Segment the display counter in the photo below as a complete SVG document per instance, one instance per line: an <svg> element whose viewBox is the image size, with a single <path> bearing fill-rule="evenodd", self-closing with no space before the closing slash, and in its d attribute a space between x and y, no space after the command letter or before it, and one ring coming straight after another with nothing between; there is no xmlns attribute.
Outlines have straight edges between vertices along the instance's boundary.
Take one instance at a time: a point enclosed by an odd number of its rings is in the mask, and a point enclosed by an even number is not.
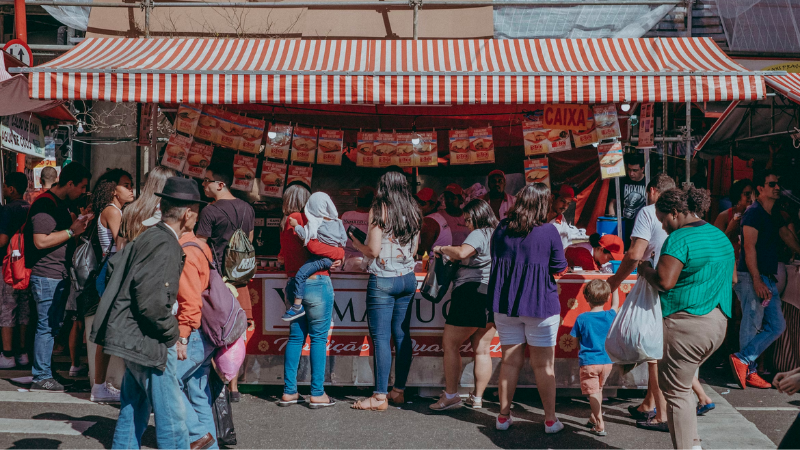
<svg viewBox="0 0 800 450"><path fill-rule="evenodd" d="M326 384L348 386L373 386L372 349L366 317L366 288L368 275L361 273L333 273L332 278L335 295L331 331L329 336ZM258 272L249 285L256 328L248 342L243 383L283 385L283 356L289 333L289 323L281 321L281 317L286 310L284 289L288 279L284 272ZM444 386L441 338L450 303L449 294L438 304L434 304L417 295L413 301L410 331L414 355L407 386ZM585 272L566 274L557 278L559 298L561 305L561 319L555 352L557 387L579 388L578 342L569 335L577 315L590 309L583 295L583 286L594 278L606 279L610 274ZM606 385L611 388L646 388L646 369L639 368L623 376L616 369ZM466 341L462 347L462 356L465 360L461 386L470 386L472 382L471 345ZM306 385L310 379L309 345L306 341L298 373L298 382ZM494 385L498 376L501 353L499 338L495 336L491 350L493 359L494 372L490 385ZM519 386L535 386L532 369L527 364L520 375ZM631 274L620 287L620 300L622 303L637 277ZM417 278L420 284L424 276L418 273Z"/></svg>

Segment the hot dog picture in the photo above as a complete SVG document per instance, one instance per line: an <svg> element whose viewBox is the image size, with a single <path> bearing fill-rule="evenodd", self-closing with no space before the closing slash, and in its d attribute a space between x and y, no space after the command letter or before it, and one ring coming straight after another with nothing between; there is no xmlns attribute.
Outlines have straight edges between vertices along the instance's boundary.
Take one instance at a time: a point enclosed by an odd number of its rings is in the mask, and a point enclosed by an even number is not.
<svg viewBox="0 0 800 450"><path fill-rule="evenodd" d="M526 175L526 181L530 183L536 183L545 181L549 176L549 170L533 170L529 171Z"/></svg>

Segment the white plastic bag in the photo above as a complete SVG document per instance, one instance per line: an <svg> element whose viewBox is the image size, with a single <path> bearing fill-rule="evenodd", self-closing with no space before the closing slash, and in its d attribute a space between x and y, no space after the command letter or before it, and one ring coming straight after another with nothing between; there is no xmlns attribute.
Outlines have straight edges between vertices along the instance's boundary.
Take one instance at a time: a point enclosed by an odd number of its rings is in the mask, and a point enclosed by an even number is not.
<svg viewBox="0 0 800 450"><path fill-rule="evenodd" d="M643 278L639 278L627 296L616 317L608 333L605 346L606 351L613 362L621 364L632 364L661 359L663 355L663 332L662 315L658 291Z"/></svg>

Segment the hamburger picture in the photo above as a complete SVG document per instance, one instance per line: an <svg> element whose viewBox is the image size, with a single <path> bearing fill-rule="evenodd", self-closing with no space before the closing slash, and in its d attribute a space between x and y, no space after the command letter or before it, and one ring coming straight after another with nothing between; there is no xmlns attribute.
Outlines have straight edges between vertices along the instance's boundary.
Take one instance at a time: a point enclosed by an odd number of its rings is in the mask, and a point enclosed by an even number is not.
<svg viewBox="0 0 800 450"><path fill-rule="evenodd" d="M187 163L189 166L202 168L204 169L208 167L209 161L207 157L203 155L199 154L193 154L187 159Z"/></svg>
<svg viewBox="0 0 800 450"><path fill-rule="evenodd" d="M338 142L330 141L319 141L319 149L324 153L341 152L341 146Z"/></svg>
<svg viewBox="0 0 800 450"><path fill-rule="evenodd" d="M553 129L555 130L550 130L548 134L547 135L547 139L552 142L554 142L560 140L567 139L569 136L569 132L565 130L559 130Z"/></svg>
<svg viewBox="0 0 800 450"><path fill-rule="evenodd" d="M166 149L166 154L171 158L182 160L186 158L186 151L181 146L173 144L169 144Z"/></svg>
<svg viewBox="0 0 800 450"><path fill-rule="evenodd" d="M254 178L254 173L250 168L246 167L237 167L234 171L234 178L238 180L242 180L249 181Z"/></svg>
<svg viewBox="0 0 800 450"><path fill-rule="evenodd" d="M247 128L242 131L241 135L244 139L250 141L260 141L263 136L263 130L259 129L251 128Z"/></svg>
<svg viewBox="0 0 800 450"><path fill-rule="evenodd" d="M243 132L243 128L239 125L231 122L221 122L220 127L223 133L229 136L241 136Z"/></svg>
<svg viewBox="0 0 800 450"><path fill-rule="evenodd" d="M466 139L460 139L458 140L454 140L450 142L450 151L456 153L467 153L469 150L469 141Z"/></svg>
<svg viewBox="0 0 800 450"><path fill-rule="evenodd" d="M438 148L436 142L427 142L423 141L414 149L420 156L424 156L433 154L438 152Z"/></svg>
<svg viewBox="0 0 800 450"><path fill-rule="evenodd" d="M479 138L472 141L471 145L472 151L487 151L492 149L493 145L493 141L490 139Z"/></svg>
<svg viewBox="0 0 800 450"><path fill-rule="evenodd" d="M374 154L380 156L389 156L394 155L397 149L395 145L387 143L383 143L375 146Z"/></svg>
<svg viewBox="0 0 800 450"><path fill-rule="evenodd" d="M272 173L268 172L262 174L261 179L262 183L266 186L281 186L283 183L283 177L276 173Z"/></svg>
<svg viewBox="0 0 800 450"><path fill-rule="evenodd" d="M397 150L397 154L401 156L413 154L413 147L411 143L401 143L403 144L399 144L396 148Z"/></svg>
<svg viewBox="0 0 800 450"><path fill-rule="evenodd" d="M370 156L373 154L374 148L374 144L371 142L363 142L359 144L357 148L357 152L364 155Z"/></svg>
<svg viewBox="0 0 800 450"><path fill-rule="evenodd" d="M202 115L204 116L201 116L198 122L198 126L204 128L216 128L218 125L218 120L212 117L206 115Z"/></svg>
<svg viewBox="0 0 800 450"><path fill-rule="evenodd" d="M540 169L534 169L526 172L526 182L531 183L544 183L549 177L549 171Z"/></svg>
<svg viewBox="0 0 800 450"><path fill-rule="evenodd" d="M603 157L600 162L601 166L607 168L616 166L623 159L623 155L619 154L608 154Z"/></svg>

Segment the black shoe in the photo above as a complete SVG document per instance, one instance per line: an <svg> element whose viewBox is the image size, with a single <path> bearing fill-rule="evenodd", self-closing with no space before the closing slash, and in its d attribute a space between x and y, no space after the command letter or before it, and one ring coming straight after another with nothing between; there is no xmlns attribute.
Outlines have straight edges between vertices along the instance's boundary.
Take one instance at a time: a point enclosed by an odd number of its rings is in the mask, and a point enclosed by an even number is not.
<svg viewBox="0 0 800 450"><path fill-rule="evenodd" d="M237 392L232 391L230 393L229 391L230 397L230 401L233 402L240 402L241 396L240 392L236 391Z"/></svg>
<svg viewBox="0 0 800 450"><path fill-rule="evenodd" d="M669 432L669 427L667 422L662 422L658 423L654 422L655 416L656 415L652 415L645 420L639 420L636 424L637 428L640 428L648 430L664 432Z"/></svg>
<svg viewBox="0 0 800 450"><path fill-rule="evenodd" d="M64 386L52 378L36 382L31 385L30 391L37 392L52 392L61 393L65 392Z"/></svg>
<svg viewBox="0 0 800 450"><path fill-rule="evenodd" d="M643 420L647 420L650 415L655 415L656 409L652 411L646 412L639 411L637 406L628 406L627 408L629 413L633 419L638 421Z"/></svg>

